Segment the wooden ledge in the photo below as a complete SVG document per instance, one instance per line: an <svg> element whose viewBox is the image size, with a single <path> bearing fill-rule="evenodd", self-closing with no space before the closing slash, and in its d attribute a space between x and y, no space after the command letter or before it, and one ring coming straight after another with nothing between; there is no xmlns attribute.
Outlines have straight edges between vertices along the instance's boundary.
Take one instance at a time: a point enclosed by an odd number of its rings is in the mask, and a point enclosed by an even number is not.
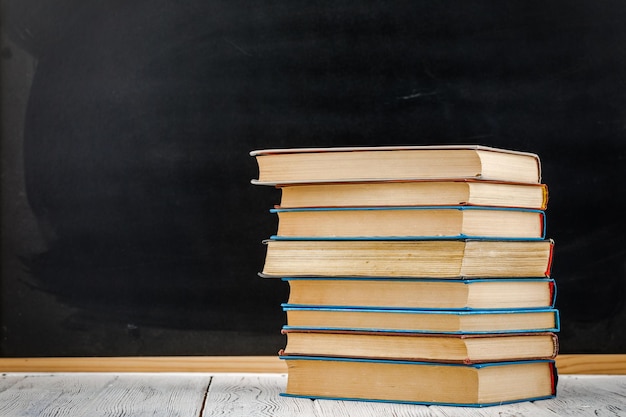
<svg viewBox="0 0 626 417"><path fill-rule="evenodd" d="M91 357L69 358L0 358L0 372L173 372L236 373L286 373L287 369L285 363L274 356L182 356L180 357ZM560 374L610 374L615 375L626 374L626 354L569 354L557 356L557 368Z"/></svg>
<svg viewBox="0 0 626 417"><path fill-rule="evenodd" d="M556 360L559 374L604 374L615 375L626 374L626 354L564 354L558 356Z"/></svg>
<svg viewBox="0 0 626 417"><path fill-rule="evenodd" d="M164 356L162 357L88 357L66 358L0 358L0 372L187 372L228 373L238 372L251 373L287 373L286 363L273 356Z"/></svg>

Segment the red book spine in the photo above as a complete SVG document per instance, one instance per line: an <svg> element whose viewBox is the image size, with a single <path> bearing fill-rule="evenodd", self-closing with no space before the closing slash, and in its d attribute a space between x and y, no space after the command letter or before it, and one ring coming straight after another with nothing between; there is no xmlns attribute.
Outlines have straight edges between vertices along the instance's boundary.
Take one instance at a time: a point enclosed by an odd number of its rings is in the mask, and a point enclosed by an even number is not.
<svg viewBox="0 0 626 417"><path fill-rule="evenodd" d="M545 273L545 276L550 277L551 275L552 266L553 262L554 244L554 242L551 242L550 246L550 250L549 255L547 266Z"/></svg>

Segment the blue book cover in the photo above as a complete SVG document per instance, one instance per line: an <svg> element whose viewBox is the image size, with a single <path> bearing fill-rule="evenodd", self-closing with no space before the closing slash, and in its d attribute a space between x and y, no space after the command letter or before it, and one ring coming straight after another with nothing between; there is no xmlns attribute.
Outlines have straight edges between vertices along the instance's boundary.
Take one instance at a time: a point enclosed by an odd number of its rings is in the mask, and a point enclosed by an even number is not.
<svg viewBox="0 0 626 417"><path fill-rule="evenodd" d="M288 364L288 381L286 391L280 395L291 397L336 400L351 400L418 404L480 407L552 398L556 395L558 377L554 360L535 360L473 364L436 363L395 360L305 356L279 356Z"/></svg>
<svg viewBox="0 0 626 417"><path fill-rule="evenodd" d="M377 239L381 240L392 239L424 240L429 239L463 239L542 240L546 238L546 217L543 210L501 207L465 206L416 206L414 207L358 207L273 209L269 211L276 214L279 220L277 233L272 239L300 240L323 239Z"/></svg>
<svg viewBox="0 0 626 417"><path fill-rule="evenodd" d="M442 334L495 334L545 332L558 332L560 328L559 310L552 308L543 309L491 310L429 310L407 309L343 308L334 308L322 306L296 306L283 303L282 307L287 316L287 325L283 326L285 330L365 331L370 332L404 332Z"/></svg>

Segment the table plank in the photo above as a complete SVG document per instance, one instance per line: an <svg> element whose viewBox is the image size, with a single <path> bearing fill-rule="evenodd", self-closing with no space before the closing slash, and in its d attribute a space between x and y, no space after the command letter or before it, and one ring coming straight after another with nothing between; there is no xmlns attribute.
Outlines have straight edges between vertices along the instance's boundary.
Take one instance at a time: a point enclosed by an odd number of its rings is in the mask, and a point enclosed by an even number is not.
<svg viewBox="0 0 626 417"><path fill-rule="evenodd" d="M164 416L198 417L202 408L205 393L210 381L210 376L198 374L193 375L157 374L126 374L122 375L108 374L73 374L29 375L8 389L0 392L0 415L15 417L27 416L82 417L87 415L95 417L122 417Z"/></svg>
<svg viewBox="0 0 626 417"><path fill-rule="evenodd" d="M285 390L287 376L283 374L216 374L213 378L207 394L203 417L223 416L244 417L270 416L275 417L313 417L317 416L313 401L306 399L298 399L282 397L278 395Z"/></svg>
<svg viewBox="0 0 626 417"><path fill-rule="evenodd" d="M4 391L11 388L14 385L25 378L25 375L16 375L2 374L0 378L0 392Z"/></svg>
<svg viewBox="0 0 626 417"><path fill-rule="evenodd" d="M150 375L142 374L118 376L89 402L84 402L85 407L71 416L125 416L140 417L199 416L203 405L205 394L210 382L210 377L206 375L173 374L154 374Z"/></svg>
<svg viewBox="0 0 626 417"><path fill-rule="evenodd" d="M617 377L582 375L580 376L569 376L560 378L558 394L556 398L546 402L545 407L560 416L574 416L591 415L601 417L617 417L626 415L626 376Z"/></svg>
<svg viewBox="0 0 626 417"><path fill-rule="evenodd" d="M95 375L87 379L77 375L66 375L62 376L50 375L32 375L22 377L19 381L0 393L0 415L23 416L68 415L62 414L66 406L71 408L73 399L79 404L84 401L86 393L100 390L107 382L115 376Z"/></svg>
<svg viewBox="0 0 626 417"><path fill-rule="evenodd" d="M439 417L511 417L515 416L520 417L524 416L541 417L555 417L559 416L550 410L546 409L543 403L548 400L531 402L523 402L498 406L493 406L481 408L450 407L438 406L432 406L433 415Z"/></svg>
<svg viewBox="0 0 626 417"><path fill-rule="evenodd" d="M421 405L407 404L394 404L378 402L346 401L319 400L314 402L319 410L319 416L328 417L358 416L361 417L377 416L394 417L436 417L430 407Z"/></svg>
<svg viewBox="0 0 626 417"><path fill-rule="evenodd" d="M316 404L320 412L319 416L327 417L344 416L375 417L383 415L397 417L489 417L518 416L547 417L555 417L559 415L543 408L540 401L534 402L523 402L501 406L480 407L465 407L407 404L399 404L375 402L318 400Z"/></svg>

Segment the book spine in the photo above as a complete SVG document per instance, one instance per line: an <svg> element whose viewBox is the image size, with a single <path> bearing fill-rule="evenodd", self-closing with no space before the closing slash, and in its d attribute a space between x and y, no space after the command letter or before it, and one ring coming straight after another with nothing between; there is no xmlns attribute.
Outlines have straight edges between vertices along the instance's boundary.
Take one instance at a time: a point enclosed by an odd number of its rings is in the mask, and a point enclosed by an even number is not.
<svg viewBox="0 0 626 417"><path fill-rule="evenodd" d="M557 392L558 378L558 371L556 365L554 361L552 361L550 365L551 369L551 376L552 396L556 396Z"/></svg>
<svg viewBox="0 0 626 417"><path fill-rule="evenodd" d="M543 200L541 207L542 210L546 210L548 205L549 197L549 193L548 186L545 184L541 184L542 188L542 192Z"/></svg>
<svg viewBox="0 0 626 417"><path fill-rule="evenodd" d="M556 304L556 300L557 288L556 283L554 280L550 280L550 284L549 282L550 287L551 307L554 308Z"/></svg>
<svg viewBox="0 0 626 417"><path fill-rule="evenodd" d="M550 277L551 275L552 267L553 263L554 247L554 241L550 240L549 254L548 259L545 275L546 277Z"/></svg>

